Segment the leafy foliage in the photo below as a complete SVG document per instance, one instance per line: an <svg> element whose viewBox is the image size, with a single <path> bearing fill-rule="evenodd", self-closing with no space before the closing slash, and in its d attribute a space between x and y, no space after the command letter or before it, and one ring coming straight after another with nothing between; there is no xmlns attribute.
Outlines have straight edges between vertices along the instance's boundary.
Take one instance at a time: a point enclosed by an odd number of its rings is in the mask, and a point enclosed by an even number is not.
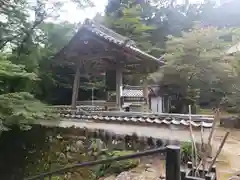
<svg viewBox="0 0 240 180"><path fill-rule="evenodd" d="M48 128L36 125L31 130L27 131L23 131L17 127L14 127L11 131L3 132L0 141L0 146L5 148L1 148L0 152L0 156L1 162L5 162L5 165L0 163L1 179L14 179L18 178L23 179L30 176L34 176L40 173L46 172L58 169L62 167L84 161L89 161L93 159L91 155L88 155L87 150L88 145L87 140L85 141L80 140L77 138L70 138L65 137L64 131L60 129L56 128ZM89 168L81 168L68 173L72 176L67 179L91 179L94 174ZM66 179L65 173L64 175L55 176L56 179ZM83 144L80 147L79 144ZM15 162L13 166L13 162Z"/></svg>
<svg viewBox="0 0 240 180"><path fill-rule="evenodd" d="M110 163L100 165L100 167L98 167L98 170L96 174L97 176L97 178L104 176L106 176L112 174L118 174L122 172L127 171L139 165L139 159L126 159L128 160L118 161L117 161ZM101 153L101 159L106 159L116 157L123 156L135 153L132 151L112 151L108 152L106 151Z"/></svg>
<svg viewBox="0 0 240 180"><path fill-rule="evenodd" d="M45 89L49 90L56 87L56 78L50 70L51 61L48 58L62 48L70 38L75 30L75 25L66 23L60 24L47 23L46 20L57 18L63 4L57 1L38 0L34 3L25 0L17 1L7 1L3 0L0 2L1 6L0 11L1 12L0 27L0 94L1 108L0 106L1 122L1 129L8 129L8 127L19 124L21 128L26 128L28 123L32 123L36 120L47 119L54 117L46 105L39 101L33 96L36 96L42 100L50 99L51 95L46 95ZM90 1L84 1L85 8ZM82 4L79 4L79 8Z"/></svg>
<svg viewBox="0 0 240 180"><path fill-rule="evenodd" d="M1 91L0 100L1 104L0 107L1 125L0 129L6 130L9 127L19 124L22 128L26 128L26 125L34 122L37 118L38 120L50 117L51 115L50 111L46 110L46 105L42 104L40 101L35 99L34 96L26 92L15 92L18 90L24 90L25 88L23 85L24 81L28 81L32 82L37 80L37 75L33 73L29 73L25 70L25 66L13 64L13 63L5 58L0 60L0 71ZM18 82L22 82L18 86ZM15 81L15 84L10 84Z"/></svg>
<svg viewBox="0 0 240 180"><path fill-rule="evenodd" d="M23 129L28 128L27 124L31 124L37 120L43 120L51 118L55 118L54 114L48 109L46 105L35 99L34 96L28 93L24 92L19 92L17 93L9 93L1 95L0 96L0 109L1 125L3 125L2 129L3 128L5 129L14 125L21 125L19 126Z"/></svg>
<svg viewBox="0 0 240 180"><path fill-rule="evenodd" d="M185 142L187 143L183 143L181 146L181 163L186 164L189 162L191 162L192 152L192 147L191 143Z"/></svg>
<svg viewBox="0 0 240 180"><path fill-rule="evenodd" d="M52 171L61 168L83 162L92 161L98 159L104 159L112 157L116 157L134 153L130 151L114 151L105 149L104 153L102 147L107 148L107 142L103 142L99 139L86 139L85 137L77 135L72 137L72 129L66 128L53 127L49 128L38 125L34 125L30 131L23 131L18 127L16 126L10 131L3 132L0 138L0 179L6 179L13 180L18 178L23 179L27 177L31 177L41 173ZM117 162L102 164L92 167L85 167L72 169L65 173L53 176L56 179L63 180L86 180L84 179L94 180L106 175L121 172L137 166L139 163L139 159L130 159ZM76 130L82 135L81 129ZM102 143L96 143L100 140Z"/></svg>
<svg viewBox="0 0 240 180"><path fill-rule="evenodd" d="M237 106L238 85L237 80L240 71L237 59L231 60L225 58L222 52L238 40L237 29L219 29L204 26L210 23L218 27L222 26L210 22L205 18L216 12L223 12L221 8L213 8L215 4L208 1L190 5L188 1L181 4L167 0L136 1L132 0L109 0L105 10L106 14L102 17L98 14L95 20L104 24L115 31L133 40L143 50L157 57L165 54L166 65L150 77L162 86L160 93L172 96L172 103L175 109L171 112L186 112L186 104L214 107L220 103L232 108ZM40 0L33 4L26 0L16 1L11 1L1 0L0 39L0 96L3 103L9 105L5 108L10 109L6 114L4 107L0 111L3 115L3 124L8 125L21 123L25 117L27 122L31 122L36 115L41 119L44 115L44 105L33 97L50 104L70 104L74 71L74 65L70 66L65 65L58 61L53 61L52 57L67 43L77 30L78 25L67 22L59 22L58 16L61 12L64 2ZM91 89L95 88L96 96L103 97L104 87L103 77L81 77L81 98L89 99L91 95ZM140 85L142 75L126 76L124 82L128 84ZM91 7L95 4L88 0L71 0L80 8ZM10 102L16 101L32 108L21 109ZM225 35L234 35L232 39L228 42ZM201 23L198 27L193 28L197 21ZM19 121L12 120L16 118L19 114ZM219 38L225 36L225 40ZM37 107L41 107L38 111Z"/></svg>
<svg viewBox="0 0 240 180"><path fill-rule="evenodd" d="M239 53L238 53L233 56L235 57L228 57L228 59L230 59L234 69L236 73L236 76L233 82L228 86L230 90L229 91L226 96L222 99L221 103L221 107L227 111L227 112L232 113L237 113L239 116L240 110L240 90L239 75L240 77L239 70L240 66L239 62Z"/></svg>
<svg viewBox="0 0 240 180"><path fill-rule="evenodd" d="M116 173L116 174L120 173L124 171L126 171L135 167L139 164L139 160L137 159L126 159L128 160L121 161L117 161L112 163L109 168L106 172L107 174L107 172L112 173ZM116 157L123 156L135 153L132 151L114 151L109 153L111 155L109 156Z"/></svg>
<svg viewBox="0 0 240 180"><path fill-rule="evenodd" d="M130 38L131 40L135 40L140 48L147 50L151 45L148 38L149 36L149 32L154 28L152 27L147 25L142 22L141 17L141 12L142 8L139 6L135 6L137 7L128 8L124 8L122 11L122 16L119 18L113 18L113 16L107 16L105 20L106 25L110 28L123 35Z"/></svg>
<svg viewBox="0 0 240 180"><path fill-rule="evenodd" d="M10 61L5 58L1 58L0 61L1 66L0 69L0 78L4 78L8 79L8 78L12 79L17 78L22 78L32 80L37 80L37 78L36 74L32 73L28 73L25 69L25 66L21 65L18 65L14 64Z"/></svg>
<svg viewBox="0 0 240 180"><path fill-rule="evenodd" d="M235 40L239 38L239 34L238 31L222 30L212 27L200 28L202 27L196 27L186 34L184 31L182 37L170 37L167 42L165 58L167 64L161 68L159 72L154 75L155 79L159 80L159 84L162 86L161 91L171 96L175 102L173 111L185 113L187 112L187 104L196 105L200 99L200 95L207 94L212 98L205 101L209 103L213 103L213 105L218 106L222 98L229 92L231 85L234 81L236 74L231 63L226 61L224 51L230 45L234 42L227 42L222 38L228 35L235 36Z"/></svg>
<svg viewBox="0 0 240 180"><path fill-rule="evenodd" d="M186 1L185 3L179 4L174 1L165 0L161 1L151 0L153 1L124 1L110 0L106 8L106 15L101 18L97 17L96 19L101 22L104 22L107 26L111 28L117 32L130 38L134 40L141 49L156 57L159 57L165 53L166 49L166 44L169 35L177 36L181 36L184 31L188 31L192 28L196 21L203 21L203 13L209 13L210 9L213 8L213 4L207 1L203 3L191 4ZM139 85L141 78L137 75L129 77L125 77L127 78L126 82L134 84L138 83Z"/></svg>

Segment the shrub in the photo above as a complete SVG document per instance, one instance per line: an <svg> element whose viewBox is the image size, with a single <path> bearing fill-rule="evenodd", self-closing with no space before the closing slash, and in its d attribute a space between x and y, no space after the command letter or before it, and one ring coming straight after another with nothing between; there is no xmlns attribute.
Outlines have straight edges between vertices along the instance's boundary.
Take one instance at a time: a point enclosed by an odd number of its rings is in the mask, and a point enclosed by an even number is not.
<svg viewBox="0 0 240 180"><path fill-rule="evenodd" d="M182 144L181 147L181 156L180 154L181 158L181 162L182 164L186 164L187 162L191 161L192 151L192 147L190 142L186 142Z"/></svg>
<svg viewBox="0 0 240 180"><path fill-rule="evenodd" d="M138 166L139 162L139 160L137 159L126 159L128 160L116 161L108 164L104 164L99 167L98 166L98 170L97 177L105 176L109 174L118 174L124 171L126 171L135 167ZM114 151L110 152L105 152L105 153L102 157L102 159L105 159L115 157L123 156L134 153L133 151Z"/></svg>

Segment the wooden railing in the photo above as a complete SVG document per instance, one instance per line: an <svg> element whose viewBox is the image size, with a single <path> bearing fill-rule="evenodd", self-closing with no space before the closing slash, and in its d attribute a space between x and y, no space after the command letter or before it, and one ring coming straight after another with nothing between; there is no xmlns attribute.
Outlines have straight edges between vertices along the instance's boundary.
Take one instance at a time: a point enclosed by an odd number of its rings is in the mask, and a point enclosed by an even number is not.
<svg viewBox="0 0 240 180"><path fill-rule="evenodd" d="M94 106L101 107L105 110L110 110L108 109L115 108L116 106L116 102L114 101L109 101L99 100L95 100L93 101L77 101L77 106L83 106L81 107L86 106Z"/></svg>
<svg viewBox="0 0 240 180"><path fill-rule="evenodd" d="M96 100L90 101L92 100L87 100L85 101L77 101L77 106L87 106L88 104L88 106L92 105L97 106L105 106L103 105L107 102L104 100Z"/></svg>
<svg viewBox="0 0 240 180"><path fill-rule="evenodd" d="M40 174L36 176L27 178L24 180L44 180L48 177L48 180L52 180L52 177L55 176L61 175L78 168L88 167L97 165L102 164L110 163L114 161L119 161L129 159L137 158L145 156L147 156L160 153L165 153L166 155L166 180L180 180L180 174L181 176L180 169L180 147L176 146L168 146L166 147L160 148L132 154L123 156L115 157L107 159L86 162L69 166L53 171Z"/></svg>

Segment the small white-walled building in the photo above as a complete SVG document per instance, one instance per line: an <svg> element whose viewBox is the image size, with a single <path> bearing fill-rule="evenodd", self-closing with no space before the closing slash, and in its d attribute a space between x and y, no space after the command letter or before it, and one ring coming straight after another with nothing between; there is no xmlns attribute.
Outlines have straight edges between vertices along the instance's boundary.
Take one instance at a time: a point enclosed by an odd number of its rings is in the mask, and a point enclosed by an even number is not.
<svg viewBox="0 0 240 180"><path fill-rule="evenodd" d="M143 95L143 88L140 86L124 86L122 92L122 106L123 108L128 107L130 107L130 111L140 111L142 105L145 104L145 99ZM159 87L156 86L152 87L150 86L148 89L148 98L149 110L153 113L162 113L167 112L167 109L165 105L166 99L166 97L163 97L158 95Z"/></svg>

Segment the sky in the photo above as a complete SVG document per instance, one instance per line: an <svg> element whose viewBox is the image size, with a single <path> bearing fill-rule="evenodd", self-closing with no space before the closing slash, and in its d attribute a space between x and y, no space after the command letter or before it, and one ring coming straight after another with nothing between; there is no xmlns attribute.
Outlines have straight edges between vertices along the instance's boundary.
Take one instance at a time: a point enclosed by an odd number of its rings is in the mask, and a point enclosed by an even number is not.
<svg viewBox="0 0 240 180"><path fill-rule="evenodd" d="M108 1L109 0L93 0L95 7L91 8L88 8L84 10L79 10L76 6L76 4L68 2L67 4L66 2L63 8L63 11L61 12L60 19L66 21L68 21L72 23L76 23L84 21L87 18L93 18L96 14L97 12L102 13L103 13L106 5ZM190 2L200 2L204 0L202 0L190 0ZM179 0L179 2L183 1L184 0Z"/></svg>
<svg viewBox="0 0 240 180"><path fill-rule="evenodd" d="M87 8L83 10L79 10L76 6L76 4L68 2L67 4L66 2L63 8L63 12L61 12L60 19L68 21L74 23L82 22L83 21L87 18L93 18L96 14L97 12L101 13L104 12L105 7L107 4L108 0L93 0L95 7L89 8Z"/></svg>

